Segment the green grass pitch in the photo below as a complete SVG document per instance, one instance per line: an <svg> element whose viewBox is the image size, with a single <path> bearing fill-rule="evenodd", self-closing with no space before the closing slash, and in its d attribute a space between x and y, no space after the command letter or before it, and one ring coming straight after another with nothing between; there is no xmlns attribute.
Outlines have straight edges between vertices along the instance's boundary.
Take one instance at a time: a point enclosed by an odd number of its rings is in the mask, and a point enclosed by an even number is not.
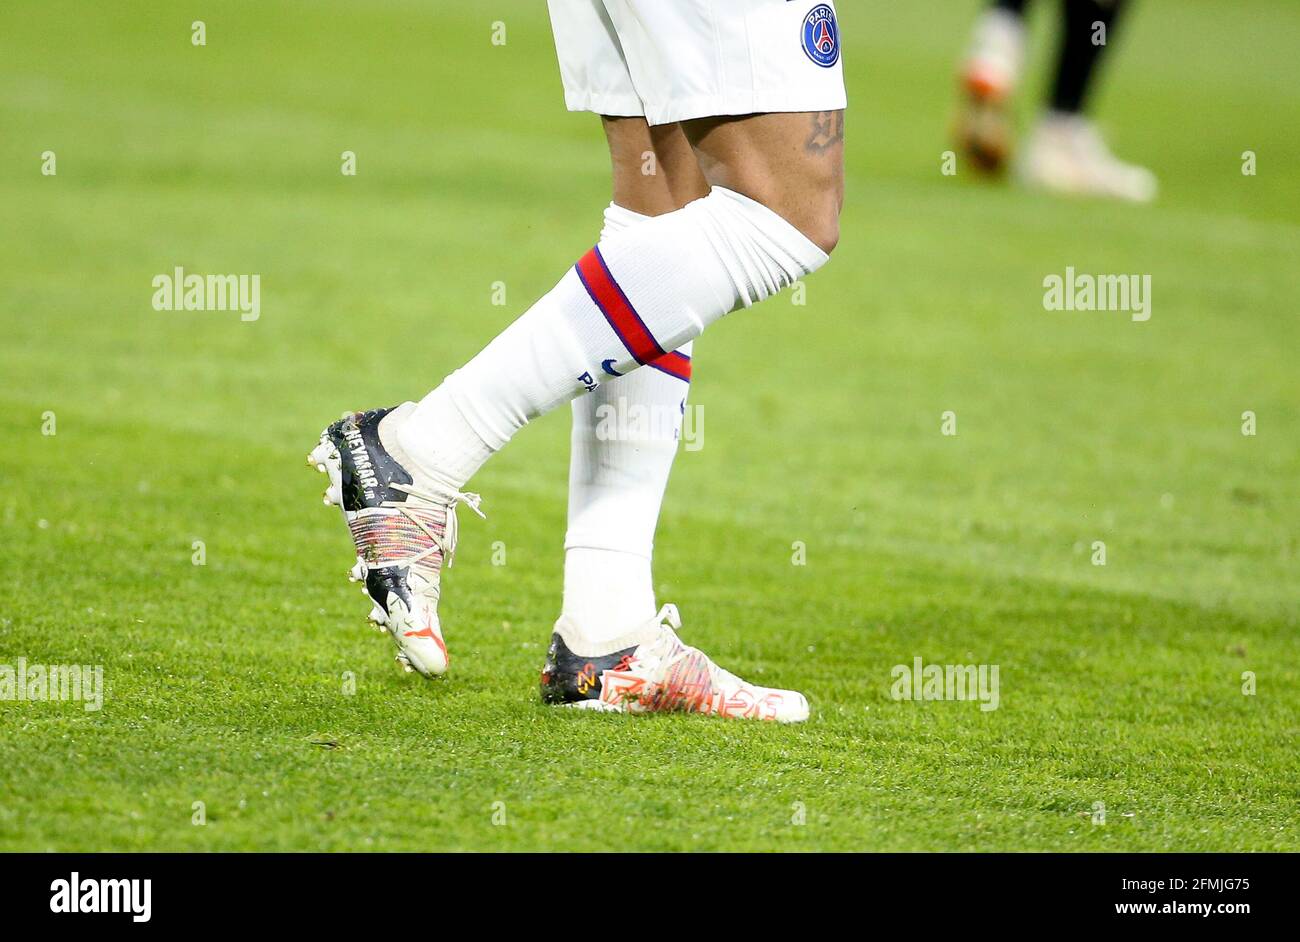
<svg viewBox="0 0 1300 942"><path fill-rule="evenodd" d="M559 600L569 434L567 409L536 422L474 480L490 519L466 518L444 608L453 673L433 684L399 673L390 641L366 629L343 526L302 459L323 425L344 410L418 398L549 287L595 239L609 183L598 121L565 112L543 3L211 2L199 5L11 0L0 9L0 410L0 664L102 664L109 695L98 713L64 702L0 702L0 849L81 850L1295 850L1299 845L1300 382L1296 381L1300 282L1300 10L1291 0L1140 2L1118 41L1097 111L1118 152L1156 168L1164 190L1153 208L1051 200L941 171L955 64L977 6L973 2L841 3L850 94L848 202L838 257L808 282L804 307L785 296L723 321L697 344L693 402L703 407L703 449L679 455L656 542L659 597L683 608L686 638L746 677L807 690L815 713L804 727L567 714L540 706L536 679ZM1082 272L1151 274L1152 318L1043 310L1043 278L1070 265ZM191 272L260 274L262 314L154 311L150 279L179 265ZM1000 666L1000 707L891 699L891 667L913 661ZM1026 118L1054 44L1042 6ZM207 46L191 45L192 20L205 20ZM356 153L356 176L339 172L343 151Z"/></svg>

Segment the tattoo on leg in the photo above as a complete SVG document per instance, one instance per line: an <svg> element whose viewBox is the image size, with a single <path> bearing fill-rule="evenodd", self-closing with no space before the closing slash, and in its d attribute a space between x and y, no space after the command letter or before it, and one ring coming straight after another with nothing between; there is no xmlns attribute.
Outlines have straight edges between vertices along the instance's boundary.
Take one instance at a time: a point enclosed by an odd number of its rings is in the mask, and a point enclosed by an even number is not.
<svg viewBox="0 0 1300 942"><path fill-rule="evenodd" d="M844 142L845 137L844 120L844 112L840 110L812 113L811 133L805 143L806 152L819 155Z"/></svg>

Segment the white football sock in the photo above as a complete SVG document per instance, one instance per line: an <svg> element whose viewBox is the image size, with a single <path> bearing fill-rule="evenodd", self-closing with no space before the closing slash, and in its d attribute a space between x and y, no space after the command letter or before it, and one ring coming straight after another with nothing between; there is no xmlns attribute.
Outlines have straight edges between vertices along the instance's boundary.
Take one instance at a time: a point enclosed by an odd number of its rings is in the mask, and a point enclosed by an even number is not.
<svg viewBox="0 0 1300 942"><path fill-rule="evenodd" d="M594 392L572 400L573 421L562 616L579 630L585 641L598 644L624 635L654 618L656 607L652 576L653 539L670 470L678 448L683 411L689 387L691 343L680 349L671 374L654 365L602 383ZM607 207L601 240L650 218L612 203Z"/></svg>
<svg viewBox="0 0 1300 942"><path fill-rule="evenodd" d="M1012 93L1019 81L1025 60L1026 28L1022 15L1000 7L993 7L985 10L977 20L965 67L969 71L974 71L1004 94Z"/></svg>
<svg viewBox="0 0 1300 942"><path fill-rule="evenodd" d="M631 210L612 202L604 209L603 220L603 226L599 236L599 241L603 241L616 233L654 217Z"/></svg>
<svg viewBox="0 0 1300 942"><path fill-rule="evenodd" d="M676 211L609 235L564 276L559 284L421 402L394 431L402 452L430 482L459 489L482 463L528 421L616 376L675 351L729 311L759 302L824 264L828 256L774 211L738 193L715 187L710 195Z"/></svg>
<svg viewBox="0 0 1300 942"><path fill-rule="evenodd" d="M563 607L561 616L574 626L585 643L576 651L580 654L592 654L602 642L625 635L652 619L656 612L649 560L641 556L615 551L569 546L565 554Z"/></svg>

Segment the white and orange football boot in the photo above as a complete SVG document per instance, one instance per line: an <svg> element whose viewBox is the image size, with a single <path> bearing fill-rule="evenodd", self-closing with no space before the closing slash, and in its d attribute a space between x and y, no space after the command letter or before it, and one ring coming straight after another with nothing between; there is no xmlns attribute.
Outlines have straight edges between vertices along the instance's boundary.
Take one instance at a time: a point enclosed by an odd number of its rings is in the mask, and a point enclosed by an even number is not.
<svg viewBox="0 0 1300 942"><path fill-rule="evenodd" d="M447 672L450 660L438 616L442 568L451 565L457 537L456 505L464 503L481 516L478 494L446 493L417 485L411 474L385 447L380 435L380 423L393 409L351 413L329 426L307 458L309 464L330 477L324 503L341 507L358 555L349 576L373 602L370 621L393 637L398 647L397 661L406 669L430 678Z"/></svg>
<svg viewBox="0 0 1300 942"><path fill-rule="evenodd" d="M601 711L635 713L677 712L792 723L808 720L809 701L799 692L752 685L716 665L705 653L684 644L675 632L682 626L676 606L667 604L652 621L624 637L600 646L585 645L577 627L564 617L556 625L541 678L541 695L545 703Z"/></svg>

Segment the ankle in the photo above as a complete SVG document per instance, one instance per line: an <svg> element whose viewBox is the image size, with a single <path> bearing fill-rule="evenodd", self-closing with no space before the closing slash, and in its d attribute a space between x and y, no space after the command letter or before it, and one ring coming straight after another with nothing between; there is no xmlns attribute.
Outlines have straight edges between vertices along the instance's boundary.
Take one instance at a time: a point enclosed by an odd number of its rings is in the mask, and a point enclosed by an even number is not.
<svg viewBox="0 0 1300 942"><path fill-rule="evenodd" d="M385 417L379 428L381 443L411 475L416 486L449 495L457 493L494 451L468 423L443 385L417 403L407 402Z"/></svg>

